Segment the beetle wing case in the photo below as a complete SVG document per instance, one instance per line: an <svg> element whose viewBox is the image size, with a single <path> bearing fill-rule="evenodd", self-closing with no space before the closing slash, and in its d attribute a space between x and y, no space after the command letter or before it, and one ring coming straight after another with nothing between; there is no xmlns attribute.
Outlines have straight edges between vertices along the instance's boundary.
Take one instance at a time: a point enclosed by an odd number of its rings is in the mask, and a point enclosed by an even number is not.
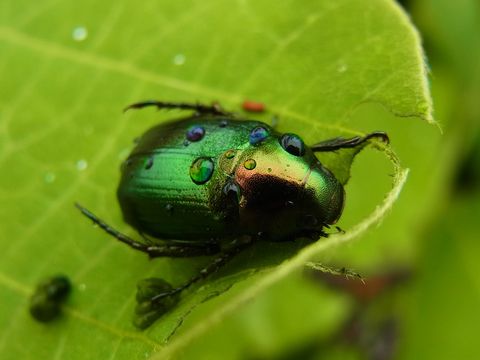
<svg viewBox="0 0 480 360"><path fill-rule="evenodd" d="M306 230L318 233L325 224L334 222L340 215L343 204L343 187L330 172L322 167L309 148L295 152L294 144L304 144L295 134L288 134L287 145L281 136L266 124L256 121L235 119L219 115L199 115L158 125L147 131L139 140L136 147L122 166L122 175L117 194L125 220L139 231L158 238L194 241L229 238L240 235L268 234L273 241L303 234Z"/></svg>

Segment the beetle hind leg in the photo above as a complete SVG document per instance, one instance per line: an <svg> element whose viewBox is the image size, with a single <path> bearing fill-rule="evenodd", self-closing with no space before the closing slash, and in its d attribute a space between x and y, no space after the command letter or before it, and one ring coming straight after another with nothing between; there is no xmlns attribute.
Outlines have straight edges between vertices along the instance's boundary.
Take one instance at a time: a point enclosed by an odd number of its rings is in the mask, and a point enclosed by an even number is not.
<svg viewBox="0 0 480 360"><path fill-rule="evenodd" d="M75 205L82 213L82 214L88 218L110 235L134 249L147 253L151 258L160 257L191 257L196 256L211 255L219 253L221 251L220 246L216 243L208 243L203 246L194 246L186 244L174 244L156 245L146 244L135 240L117 230L99 218L87 209L77 203Z"/></svg>
<svg viewBox="0 0 480 360"><path fill-rule="evenodd" d="M249 236L244 238L235 240L231 243L229 248L225 250L204 267L194 276L184 283L175 288L162 279L153 278L142 280L137 286L137 305L135 311L134 325L141 329L145 329L178 303L181 293L195 283L205 278L214 273L222 267L242 251L250 246L253 242Z"/></svg>
<svg viewBox="0 0 480 360"><path fill-rule="evenodd" d="M155 106L159 109L172 109L189 110L193 110L200 114L208 114L219 115L232 116L232 114L224 110L218 103L214 103L211 105L207 105L196 103L167 102L160 101L154 100L148 100L146 101L134 103L126 107L123 112L125 112L131 109L141 109L145 107L151 106Z"/></svg>

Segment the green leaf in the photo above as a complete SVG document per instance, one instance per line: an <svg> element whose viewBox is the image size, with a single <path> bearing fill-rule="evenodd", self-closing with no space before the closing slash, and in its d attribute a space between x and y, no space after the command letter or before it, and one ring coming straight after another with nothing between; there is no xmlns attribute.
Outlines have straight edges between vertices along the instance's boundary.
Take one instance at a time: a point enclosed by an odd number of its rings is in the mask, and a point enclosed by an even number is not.
<svg viewBox="0 0 480 360"><path fill-rule="evenodd" d="M317 2L269 1L153 2L33 2L4 0L0 9L0 117L0 235L3 240L0 258L0 288L2 303L0 310L0 358L135 358L175 356L193 341L204 338L233 315L249 309L246 303L269 289L330 248L358 237L384 217L399 195L407 175L392 150L384 146L381 153L368 146L359 157L376 155L369 167L382 184L363 202L355 201L371 178L355 172L347 189L348 203L340 225L348 231L304 248L295 254L302 244L261 244L242 255L210 280L191 290L175 309L143 333L131 326L136 281L157 275L177 285L193 274L207 259L158 259L152 262L87 224L72 204L79 200L120 230L136 236L122 221L115 197L119 163L128 153L133 139L149 127L172 116L168 113L144 112L122 116L121 109L131 102L148 98L208 103L217 99L225 108L236 110L246 97L266 102L269 113L257 117L269 122L272 114L279 115L279 130L299 133L309 144L332 137L360 135L376 130L387 130L392 139L401 138L413 125L404 117L417 117L433 124L422 53L418 36L403 12L390 0ZM45 326L28 317L28 296L39 279L62 272L70 277L75 287L61 319ZM347 304L325 293L325 308L310 323L312 328L332 329ZM295 307L314 310L312 290L301 289ZM279 292L286 295L293 291L288 286ZM238 339L224 336L225 345ZM423 132L430 137L432 128Z"/></svg>

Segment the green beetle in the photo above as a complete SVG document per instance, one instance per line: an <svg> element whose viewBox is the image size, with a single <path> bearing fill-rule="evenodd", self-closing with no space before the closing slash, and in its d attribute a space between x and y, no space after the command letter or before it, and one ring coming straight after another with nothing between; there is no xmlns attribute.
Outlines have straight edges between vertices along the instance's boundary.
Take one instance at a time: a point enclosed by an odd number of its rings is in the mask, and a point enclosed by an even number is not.
<svg viewBox="0 0 480 360"><path fill-rule="evenodd" d="M57 275L44 280L36 288L30 299L30 303L29 310L32 317L41 322L48 322L56 318L60 312L62 303L68 296L71 290L71 284L69 279L65 276L61 275Z"/></svg>
<svg viewBox="0 0 480 360"><path fill-rule="evenodd" d="M161 240L136 241L114 229L82 206L76 205L83 213L107 232L128 245L153 257L165 256L178 257L219 254L217 258L196 276L177 288L169 287L150 297L146 308L154 312L165 298L175 296L195 282L218 269L240 251L258 240L281 241L306 236L316 239L326 235L323 229L337 222L342 212L345 194L342 185L329 170L322 165L313 153L360 146L373 137L388 141L387 134L377 131L364 137L336 138L307 147L299 136L291 133L281 134L262 122L237 118L216 105L208 105L147 101L130 105L127 109L155 106L161 109L173 109L194 110L192 116L153 127L140 137L134 149L122 166L122 174L117 194L125 221L142 234Z"/></svg>

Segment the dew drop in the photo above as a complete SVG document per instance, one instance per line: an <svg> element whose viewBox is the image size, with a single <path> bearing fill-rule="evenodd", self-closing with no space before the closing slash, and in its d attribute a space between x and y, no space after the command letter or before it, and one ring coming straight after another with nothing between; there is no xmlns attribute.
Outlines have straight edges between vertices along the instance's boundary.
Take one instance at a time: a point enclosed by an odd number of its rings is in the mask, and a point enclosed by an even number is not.
<svg viewBox="0 0 480 360"><path fill-rule="evenodd" d="M74 28L72 32L72 36L73 40L80 42L85 40L88 36L88 30L83 26L78 26Z"/></svg>
<svg viewBox="0 0 480 360"><path fill-rule="evenodd" d="M337 70L339 73L343 73L343 72L347 71L348 68L346 64L340 64L337 69Z"/></svg>
<svg viewBox="0 0 480 360"><path fill-rule="evenodd" d="M172 61L174 62L172 63L178 66L183 65L185 63L186 59L185 55L179 53L174 56Z"/></svg>
<svg viewBox="0 0 480 360"><path fill-rule="evenodd" d="M219 126L223 128L227 126L228 125L228 121L226 120L221 120L219 124Z"/></svg>
<svg viewBox="0 0 480 360"><path fill-rule="evenodd" d="M236 154L236 151L232 149L228 150L224 153L225 158L230 159L234 158Z"/></svg>
<svg viewBox="0 0 480 360"><path fill-rule="evenodd" d="M190 176L192 180L195 184L200 185L206 183L211 177L213 173L214 168L214 164L211 158L201 157L196 159L192 163L190 167Z"/></svg>
<svg viewBox="0 0 480 360"><path fill-rule="evenodd" d="M244 162L244 167L248 170L253 170L256 166L256 161L253 159L249 159Z"/></svg>
<svg viewBox="0 0 480 360"><path fill-rule="evenodd" d="M151 169L154 163L154 159L153 156L148 157L145 163L145 169L147 170Z"/></svg>
<svg viewBox="0 0 480 360"><path fill-rule="evenodd" d="M190 142L189 141L185 139L183 142L183 144L185 147L189 146Z"/></svg>
<svg viewBox="0 0 480 360"><path fill-rule="evenodd" d="M249 141L251 145L256 145L260 143L266 139L269 135L269 131L265 128L260 126L254 128L251 132L249 136Z"/></svg>
<svg viewBox="0 0 480 360"><path fill-rule="evenodd" d="M202 127L197 125L193 125L188 128L186 136L187 140L194 142L201 140L204 137L205 133L205 129Z"/></svg>
<svg viewBox="0 0 480 360"><path fill-rule="evenodd" d="M84 171L88 166L88 162L86 160L82 159L81 159L77 161L76 166L77 170L80 171Z"/></svg>
<svg viewBox="0 0 480 360"><path fill-rule="evenodd" d="M54 182L56 178L56 175L52 172L47 172L44 176L44 181L49 184Z"/></svg>
<svg viewBox="0 0 480 360"><path fill-rule="evenodd" d="M166 211L170 214L168 215L172 215L173 211L173 205L171 204L167 204L165 207Z"/></svg>

